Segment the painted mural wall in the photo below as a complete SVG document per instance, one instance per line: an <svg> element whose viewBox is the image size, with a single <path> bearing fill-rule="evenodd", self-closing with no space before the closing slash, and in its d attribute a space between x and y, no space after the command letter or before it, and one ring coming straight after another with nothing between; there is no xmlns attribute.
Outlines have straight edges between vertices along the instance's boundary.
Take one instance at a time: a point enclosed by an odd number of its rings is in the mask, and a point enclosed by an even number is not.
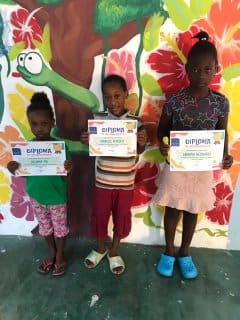
<svg viewBox="0 0 240 320"><path fill-rule="evenodd" d="M95 112L104 109L100 87L101 79L106 75L113 73L122 75L127 81L130 94L126 102L126 108L142 118L149 136L149 146L137 163L137 168L132 211L132 231L126 241L149 244L164 244L163 225L164 208L151 203L157 188L159 175L164 165L164 158L159 152L156 135L156 131L164 102L169 95L187 86L188 82L184 67L189 49L194 43L193 35L203 29L209 33L211 41L215 43L219 54L219 72L212 81L212 88L225 94L230 101L229 131L229 149L234 159L233 166L227 171L214 171L214 191L216 199L213 209L207 212L200 212L193 245L206 247L240 249L238 232L240 224L240 187L237 181L240 170L240 8L239 0L197 0L191 1L177 0L150 0L146 2L139 0L36 0L0 1L0 191L0 234L30 235L37 232L37 224L30 206L28 195L24 191L24 179L10 175L6 169L6 163L12 159L8 142L32 139L25 112L34 91L46 91L54 107L56 119L56 126L52 132L54 136L65 140L70 150L74 164L73 176L68 187L68 210L70 229L72 236L89 236L89 219L94 181L94 159L89 157L87 147L79 142L80 131L86 130L87 120ZM178 226L178 241L181 236L181 220Z"/></svg>

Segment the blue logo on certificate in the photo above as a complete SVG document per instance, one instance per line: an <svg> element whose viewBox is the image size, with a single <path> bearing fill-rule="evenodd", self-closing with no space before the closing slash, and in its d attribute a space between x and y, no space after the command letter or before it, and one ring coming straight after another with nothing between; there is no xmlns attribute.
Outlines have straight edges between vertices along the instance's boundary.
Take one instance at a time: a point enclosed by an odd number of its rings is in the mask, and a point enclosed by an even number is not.
<svg viewBox="0 0 240 320"><path fill-rule="evenodd" d="M180 139L178 138L171 138L171 146L177 147L180 146Z"/></svg>
<svg viewBox="0 0 240 320"><path fill-rule="evenodd" d="M91 126L89 128L89 133L92 134L97 134L97 127Z"/></svg>
<svg viewBox="0 0 240 320"><path fill-rule="evenodd" d="M21 155L21 149L19 148L12 148L12 151L13 155Z"/></svg>

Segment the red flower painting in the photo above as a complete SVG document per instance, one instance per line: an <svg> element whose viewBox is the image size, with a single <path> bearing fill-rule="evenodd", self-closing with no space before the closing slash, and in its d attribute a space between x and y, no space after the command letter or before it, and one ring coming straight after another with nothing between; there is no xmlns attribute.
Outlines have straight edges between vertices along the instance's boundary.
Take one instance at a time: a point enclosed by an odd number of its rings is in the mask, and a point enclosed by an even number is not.
<svg viewBox="0 0 240 320"><path fill-rule="evenodd" d="M206 212L205 214L207 218L211 221L220 225L225 225L229 223L229 220L232 202L233 197L233 193L229 186L226 183L222 182L215 186L213 190L216 196L216 198L213 209Z"/></svg>
<svg viewBox="0 0 240 320"><path fill-rule="evenodd" d="M10 202L10 210L13 215L17 218L21 218L26 217L24 218L28 221L33 221L34 219L34 214L31 206L29 197L25 192L25 179L20 177L12 177L11 188L13 192Z"/></svg>
<svg viewBox="0 0 240 320"><path fill-rule="evenodd" d="M0 213L0 223L4 220L4 216Z"/></svg>
<svg viewBox="0 0 240 320"><path fill-rule="evenodd" d="M29 12L25 9L21 8L17 10L12 12L10 17L10 21L12 25L13 29L13 40L15 43L23 41L25 44L25 48L29 48L34 49L35 47L33 43L32 44L32 39L34 39L41 42L42 40L42 32L36 20L33 16L36 11L36 10L29 14Z"/></svg>
<svg viewBox="0 0 240 320"><path fill-rule="evenodd" d="M135 208L148 205L151 201L157 189L156 183L156 179L158 175L159 171L159 167L156 164L144 161L141 161L138 165L138 166L136 170L135 183L133 200L132 207Z"/></svg>
<svg viewBox="0 0 240 320"><path fill-rule="evenodd" d="M188 53L190 49L198 40L192 37L202 30L196 26L192 26L187 32L181 33L177 36L175 40L167 36L162 36L170 50L160 49L150 54L147 61L150 65L151 69L157 72L160 76L157 80L160 86L166 97L168 97L173 94L188 86L188 78L185 69L185 65ZM213 79L210 86L214 90L218 90L220 86L220 81L221 75L217 74ZM210 38L209 41L213 41Z"/></svg>

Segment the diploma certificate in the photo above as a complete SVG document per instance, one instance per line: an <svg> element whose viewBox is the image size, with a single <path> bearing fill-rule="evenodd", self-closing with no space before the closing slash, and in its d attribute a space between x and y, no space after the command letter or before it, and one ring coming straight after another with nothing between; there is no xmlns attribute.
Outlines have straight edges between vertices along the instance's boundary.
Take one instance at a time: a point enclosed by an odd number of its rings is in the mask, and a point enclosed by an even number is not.
<svg viewBox="0 0 240 320"><path fill-rule="evenodd" d="M129 120L126 119L122 120L88 120L89 142L89 156L113 156L126 157L135 156L137 152L137 120Z"/></svg>
<svg viewBox="0 0 240 320"><path fill-rule="evenodd" d="M220 169L220 166L222 162L223 156L225 134L225 130L201 130L197 131L170 131L170 171L207 171Z"/></svg>
<svg viewBox="0 0 240 320"><path fill-rule="evenodd" d="M19 168L16 172L16 175L22 176L51 175L66 175L67 173L64 167L64 161L66 160L65 145L65 141L32 141L28 142L10 142L13 160L21 164Z"/></svg>

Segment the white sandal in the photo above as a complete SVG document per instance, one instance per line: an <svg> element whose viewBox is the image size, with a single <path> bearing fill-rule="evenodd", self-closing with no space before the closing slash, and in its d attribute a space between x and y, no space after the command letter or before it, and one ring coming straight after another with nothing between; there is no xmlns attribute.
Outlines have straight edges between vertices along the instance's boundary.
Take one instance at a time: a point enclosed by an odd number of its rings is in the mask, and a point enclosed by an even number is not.
<svg viewBox="0 0 240 320"><path fill-rule="evenodd" d="M119 275L123 273L125 269L125 264L121 256L117 256L111 257L108 255L107 254L108 261L109 259L109 264L111 272L116 275ZM121 271L116 271L113 269L119 268L121 267L122 268Z"/></svg>
<svg viewBox="0 0 240 320"><path fill-rule="evenodd" d="M85 259L84 262L85 267L90 269L95 268L106 255L107 253L107 251L106 251L103 253L102 254L94 250L92 250ZM88 265L87 262L87 261L91 262L92 265Z"/></svg>

